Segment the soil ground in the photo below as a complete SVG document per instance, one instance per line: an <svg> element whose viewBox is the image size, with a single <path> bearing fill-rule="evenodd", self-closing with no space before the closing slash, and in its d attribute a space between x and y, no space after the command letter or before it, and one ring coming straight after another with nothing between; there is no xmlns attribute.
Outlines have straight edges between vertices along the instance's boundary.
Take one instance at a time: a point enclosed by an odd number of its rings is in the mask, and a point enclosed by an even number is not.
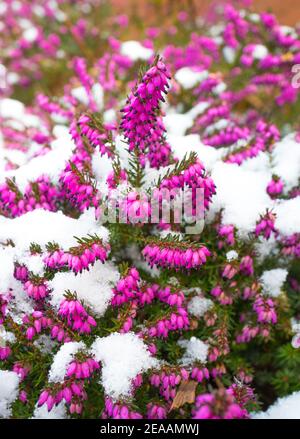
<svg viewBox="0 0 300 439"><path fill-rule="evenodd" d="M200 15L206 12L209 7L213 2L212 0L112 0L112 3L117 13L128 13L133 14L149 24L159 26L159 17L161 18L167 14L173 14L183 9L192 8ZM281 23L287 25L294 25L300 22L300 0L252 0L252 9L255 11L272 11L278 18Z"/></svg>

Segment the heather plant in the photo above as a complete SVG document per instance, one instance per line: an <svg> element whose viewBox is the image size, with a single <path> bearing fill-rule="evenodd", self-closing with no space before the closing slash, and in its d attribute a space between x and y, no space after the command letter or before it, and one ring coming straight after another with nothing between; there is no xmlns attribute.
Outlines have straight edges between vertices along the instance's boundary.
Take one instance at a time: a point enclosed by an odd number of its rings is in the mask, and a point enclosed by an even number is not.
<svg viewBox="0 0 300 439"><path fill-rule="evenodd" d="M270 13L258 14L226 2L207 18L209 26L195 20L182 9L169 26L144 28L141 41L125 40L129 17L111 15L105 2L67 1L17 3L7 0L1 11L1 47L6 48L0 58L6 86L1 88L0 127L0 417L43 418L163 419L167 418L226 419L286 416L285 404L289 404L289 416L299 417L300 319L299 315L300 195L299 90L292 85L292 66L300 62L300 30L281 26ZM187 214L177 218L177 207L188 190L191 219L200 211L204 227L193 229ZM107 24L98 25L96 10L107 18ZM106 212L114 210L113 220ZM158 207L158 215L153 215L154 206Z"/></svg>

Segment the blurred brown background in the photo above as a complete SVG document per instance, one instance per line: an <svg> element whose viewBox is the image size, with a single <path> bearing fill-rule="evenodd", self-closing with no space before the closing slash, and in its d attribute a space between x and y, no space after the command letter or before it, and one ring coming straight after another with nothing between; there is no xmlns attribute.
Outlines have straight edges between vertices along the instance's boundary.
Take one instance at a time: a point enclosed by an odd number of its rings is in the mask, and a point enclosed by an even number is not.
<svg viewBox="0 0 300 439"><path fill-rule="evenodd" d="M132 13L142 18L150 24L160 25L157 20L159 17L158 13L164 15L164 20L166 14L171 14L182 9L191 8L201 14L205 13L209 7L213 2L213 0L131 0L112 0L112 4L113 4L117 13ZM294 25L300 22L300 0L252 0L252 5L251 9L254 11L269 11L274 13L278 18L281 24ZM153 15L155 15L155 20L153 20Z"/></svg>

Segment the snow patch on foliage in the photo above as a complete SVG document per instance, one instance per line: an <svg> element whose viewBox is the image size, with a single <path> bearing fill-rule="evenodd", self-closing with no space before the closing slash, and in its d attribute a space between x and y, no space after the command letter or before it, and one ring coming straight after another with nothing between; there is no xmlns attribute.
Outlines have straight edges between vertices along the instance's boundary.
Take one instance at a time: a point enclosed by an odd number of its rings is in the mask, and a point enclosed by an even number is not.
<svg viewBox="0 0 300 439"><path fill-rule="evenodd" d="M277 268L278 269L267 270L269 271L264 271L260 279L262 283L264 293L265 293L270 296L275 297L279 296L281 292L281 289L283 285L286 280L288 273L289 272L285 269Z"/></svg>
<svg viewBox="0 0 300 439"><path fill-rule="evenodd" d="M127 334L113 333L106 337L96 339L92 346L92 351L97 361L100 361L102 366L102 384L105 390L105 393L115 399L122 397L130 396L132 381L139 373L145 372L149 369L157 366L158 362L155 358L151 357L146 345L143 343L142 339L132 332L125 333Z"/></svg>
<svg viewBox="0 0 300 439"><path fill-rule="evenodd" d="M212 308L213 304L211 300L204 297L198 296L194 296L190 301L188 305L188 312L196 317L202 317L208 310Z"/></svg>
<svg viewBox="0 0 300 439"><path fill-rule="evenodd" d="M285 185L284 189L287 191L296 186L297 186L300 176L300 143L295 140L295 135L296 134L292 133L283 138L281 141L276 143L272 152L272 159L273 165L272 172L280 177L284 181Z"/></svg>
<svg viewBox="0 0 300 439"><path fill-rule="evenodd" d="M66 406L64 402L60 402L58 405L54 405L54 406L49 413L48 411L46 403L40 407L36 406L33 415L32 419L63 419L68 418L66 408Z"/></svg>
<svg viewBox="0 0 300 439"><path fill-rule="evenodd" d="M191 364L196 361L200 361L201 363L205 364L207 360L208 351L209 347L208 344L205 343L199 339L195 337L191 337L190 340L180 340L178 343L183 347L186 349L185 353L181 360L182 364Z"/></svg>
<svg viewBox="0 0 300 439"><path fill-rule="evenodd" d="M27 164L25 164L16 170L4 172L3 181L7 178L14 179L19 189L24 192L29 182L36 180L41 176L46 175L49 177L52 183L58 184L61 173L65 167L66 163L71 157L74 146L73 140L69 134L66 134L51 142L52 149L44 155L32 158Z"/></svg>
<svg viewBox="0 0 300 439"><path fill-rule="evenodd" d="M212 176L217 188L217 192L213 199L211 210L216 213L222 210L222 220L223 224L232 224L238 228L243 236L255 229L256 222L261 214L265 213L266 209L272 207L272 201L266 191L266 187L270 178L268 174L264 172L246 170L234 164L217 163L212 170Z"/></svg>
<svg viewBox="0 0 300 439"><path fill-rule="evenodd" d="M55 242L63 248L68 248L77 243L75 236L79 237L83 237L89 234L97 234L104 242L108 242L109 232L105 227L97 225L97 222L94 217L94 210L91 209L83 214L77 219L72 218L64 215L61 211L53 212L41 209L37 209L21 216L11 219L1 216L0 219L0 241L6 242L10 238L16 246L18 252L29 248L31 242L37 243L42 246L46 245L49 242Z"/></svg>
<svg viewBox="0 0 300 439"><path fill-rule="evenodd" d="M19 378L17 373L10 371L4 370L0 370L0 418L8 418L11 414L11 405L17 397L18 395Z"/></svg>
<svg viewBox="0 0 300 439"><path fill-rule="evenodd" d="M67 370L67 368L71 361L73 360L76 353L85 348L85 344L82 342L69 342L62 345L59 350L54 357L49 373L49 382L61 383L65 381L64 380Z"/></svg>
<svg viewBox="0 0 300 439"><path fill-rule="evenodd" d="M104 314L111 299L113 294L112 287L119 280L119 272L112 262L107 262L103 264L98 260L89 271L86 270L76 275L72 272L61 273L57 273L53 280L48 282L49 287L52 289L51 296L51 305L58 308L63 299L66 290L77 293L78 299L82 301L91 308L92 312L100 316Z"/></svg>
<svg viewBox="0 0 300 439"><path fill-rule="evenodd" d="M280 203L276 205L274 210L276 214L275 227L281 234L286 236L291 235L295 233L300 233L300 196L292 199L286 200L281 201Z"/></svg>
<svg viewBox="0 0 300 439"><path fill-rule="evenodd" d="M300 392L295 392L290 395L285 397L280 398L271 406L270 406L266 412L260 412L252 415L252 419L300 419Z"/></svg>
<svg viewBox="0 0 300 439"><path fill-rule="evenodd" d="M256 59L260 60L264 58L268 55L268 50L266 46L261 44L256 44L252 53L253 58Z"/></svg>
<svg viewBox="0 0 300 439"><path fill-rule="evenodd" d="M171 146L175 156L180 160L182 160L186 153L188 155L192 152L196 152L201 162L203 163L207 170L211 170L216 163L220 161L224 152L222 148L218 149L213 148L202 143L199 135L195 134L183 135L176 135L170 134L168 136L168 140Z"/></svg>
<svg viewBox="0 0 300 439"><path fill-rule="evenodd" d="M131 59L132 61L136 61L140 59L145 61L149 59L153 54L153 50L145 47L140 42L132 40L129 40L131 41L122 42L120 51L122 55L124 55Z"/></svg>
<svg viewBox="0 0 300 439"><path fill-rule="evenodd" d="M255 245L255 249L257 256L259 262L263 262L263 260L271 256L278 254L279 250L277 246L277 242L275 236L273 235L267 240L263 237L259 237L258 241Z"/></svg>
<svg viewBox="0 0 300 439"><path fill-rule="evenodd" d="M194 87L208 77L208 73L205 69L205 71L201 71L193 69L190 67L183 67L178 70L177 71L174 76L175 80L185 89L190 89Z"/></svg>
<svg viewBox="0 0 300 439"><path fill-rule="evenodd" d="M237 259L238 257L238 253L234 250L232 250L226 253L226 258L228 262L230 262Z"/></svg>

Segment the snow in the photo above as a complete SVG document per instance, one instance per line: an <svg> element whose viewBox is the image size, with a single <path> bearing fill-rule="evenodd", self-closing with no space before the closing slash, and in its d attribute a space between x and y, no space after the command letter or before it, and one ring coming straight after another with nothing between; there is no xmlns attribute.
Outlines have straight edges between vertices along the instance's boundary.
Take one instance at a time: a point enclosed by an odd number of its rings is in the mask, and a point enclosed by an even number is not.
<svg viewBox="0 0 300 439"><path fill-rule="evenodd" d="M10 279L9 280L10 293L12 294L13 298L9 301L7 313L11 316L15 323L20 324L22 323L22 317L26 314L31 314L33 311L33 300L29 299L23 288L23 285L13 277L13 272L10 272L9 275Z"/></svg>
<svg viewBox="0 0 300 439"><path fill-rule="evenodd" d="M234 63L236 57L236 53L234 49L228 46L225 46L223 49L223 54L225 61L229 64L233 64L233 61Z"/></svg>
<svg viewBox="0 0 300 439"><path fill-rule="evenodd" d="M24 104L19 101L13 99L5 98L0 100L0 116L4 118L9 118L20 119L24 116L25 110Z"/></svg>
<svg viewBox="0 0 300 439"><path fill-rule="evenodd" d="M87 93L85 88L82 86L78 86L80 87L76 87L71 90L71 95L77 99L79 101L84 104L88 106L89 102L89 97Z"/></svg>
<svg viewBox="0 0 300 439"><path fill-rule="evenodd" d="M115 399L122 397L126 397L130 396L131 388L131 382L137 375L157 366L158 362L155 358L151 357L147 347L137 335L131 332L121 334L115 332L106 337L96 339L92 346L92 351L97 361L100 361L102 366L102 384L106 394Z"/></svg>
<svg viewBox="0 0 300 439"><path fill-rule="evenodd" d="M79 101L88 107L90 99L85 88L86 87L80 86L76 87L71 90L71 95L77 99ZM91 94L97 104L98 109L101 110L103 109L103 100L104 96L103 87L98 83L93 85L91 90Z"/></svg>
<svg viewBox="0 0 300 439"><path fill-rule="evenodd" d="M54 184L58 184L61 173L66 166L66 162L70 160L75 144L68 133L51 142L51 149L47 154L33 158L26 164L16 170L5 172L2 178L3 182L7 178L14 178L16 183L20 190L24 192L28 183L35 180L42 175L47 175Z"/></svg>
<svg viewBox="0 0 300 439"><path fill-rule="evenodd" d="M270 406L266 412L261 412L252 414L252 419L300 419L300 392L295 392L290 395L285 397L280 398L271 406Z"/></svg>
<svg viewBox="0 0 300 439"><path fill-rule="evenodd" d="M54 406L49 413L46 404L45 404L40 407L36 406L33 415L32 419L63 419L68 418L67 413L66 406L64 402L60 402L58 405L54 405Z"/></svg>
<svg viewBox="0 0 300 439"><path fill-rule="evenodd" d="M115 121L116 121L117 117L116 111L115 110L111 108L112 109L107 110L103 112L103 119L105 123L111 123Z"/></svg>
<svg viewBox="0 0 300 439"><path fill-rule="evenodd" d="M237 259L238 257L238 253L234 250L230 250L232 251L227 252L226 257L227 261L230 262Z"/></svg>
<svg viewBox="0 0 300 439"><path fill-rule="evenodd" d="M14 343L16 339L15 335L11 332L10 331L6 331L4 327L0 325L0 347L2 347L6 345L6 343Z"/></svg>
<svg viewBox="0 0 300 439"><path fill-rule="evenodd" d="M281 201L278 205L275 206L274 211L276 214L275 226L278 231L283 235L287 236L296 233L300 233L300 198L299 196L293 199Z"/></svg>
<svg viewBox="0 0 300 439"><path fill-rule="evenodd" d="M187 114L193 119L194 119L199 115L203 113L210 105L210 103L205 101L201 101L192 107L186 114Z"/></svg>
<svg viewBox="0 0 300 439"><path fill-rule="evenodd" d="M184 67L177 70L177 71L174 76L175 80L185 89L190 89L194 87L208 77L208 73L205 69L205 71L198 71L189 67Z"/></svg>
<svg viewBox="0 0 300 439"><path fill-rule="evenodd" d="M106 155L101 157L102 156L98 153L94 153L92 159L92 169L95 176L97 180L98 185L103 182L105 183L108 175L113 171L112 162ZM102 185L101 187L101 192L107 190L107 188L106 184L104 184L102 189Z"/></svg>
<svg viewBox="0 0 300 439"><path fill-rule="evenodd" d="M94 211L91 209L80 216L78 220L65 216L61 211L55 212L48 211L41 209L37 209L21 216L11 219L4 217L0 217L0 241L5 242L10 238L15 244L17 253L22 251L28 249L31 243L36 243L43 246L49 242L57 242L62 248L67 249L72 246L77 245L77 240L73 237L83 237L89 234L97 234L104 242L108 242L109 232L105 227L96 225L98 224L94 217Z"/></svg>
<svg viewBox="0 0 300 439"><path fill-rule="evenodd" d="M180 136L184 136L187 130L193 126L194 120L197 116L201 114L209 107L209 103L205 102L201 102L196 104L192 109L187 112L183 114L178 113L173 109L169 109L164 119L165 126L169 135Z"/></svg>
<svg viewBox="0 0 300 439"><path fill-rule="evenodd" d="M252 53L253 58L256 59L260 60L264 58L268 55L268 51L267 47L261 44L256 44L254 49Z"/></svg>
<svg viewBox="0 0 300 439"><path fill-rule="evenodd" d="M273 165L272 170L273 174L278 175L284 181L285 185L284 190L286 192L297 185L300 177L300 143L295 140L295 135L296 134L292 133L283 138L281 141L276 143L272 152L271 156Z"/></svg>
<svg viewBox="0 0 300 439"><path fill-rule="evenodd" d="M150 49L145 47L140 43L138 41L130 40L131 41L122 42L120 51L122 55L124 55L131 59L132 61L136 61L140 59L145 61L150 59L149 58L153 55L153 50Z"/></svg>
<svg viewBox="0 0 300 439"><path fill-rule="evenodd" d="M198 296L196 296L192 298L188 304L188 312L193 315L200 318L201 317L210 309L212 308L213 304L211 300L204 297Z"/></svg>
<svg viewBox="0 0 300 439"><path fill-rule="evenodd" d="M54 357L49 373L49 382L60 383L64 382L64 380L67 370L68 366L74 358L75 354L84 349L86 345L82 342L69 342L62 345L59 350Z"/></svg>
<svg viewBox="0 0 300 439"><path fill-rule="evenodd" d="M21 265L25 264L29 271L30 271L35 275L37 275L42 276L44 272L45 268L42 255L38 254L31 255L30 252L26 252L22 257L18 258L18 263Z"/></svg>
<svg viewBox="0 0 300 439"><path fill-rule="evenodd" d="M31 27L27 29L23 32L23 37L26 41L30 42L34 42L37 39L38 35L38 29L34 27Z"/></svg>
<svg viewBox="0 0 300 439"><path fill-rule="evenodd" d="M205 136L210 135L211 135L217 131L218 132L222 131L223 130L230 125L230 123L227 119L221 118L223 119L220 119L216 122L206 127L204 134Z"/></svg>
<svg viewBox="0 0 300 439"><path fill-rule="evenodd" d="M51 337L45 334L41 334L33 343L43 354L51 354L51 353L56 345L57 345L57 341L52 339Z"/></svg>
<svg viewBox="0 0 300 439"><path fill-rule="evenodd" d="M11 416L11 405L17 397L18 395L19 378L17 373L11 371L5 370L0 370L0 418L7 418Z"/></svg>
<svg viewBox="0 0 300 439"><path fill-rule="evenodd" d="M188 116L189 115L183 114L174 113L172 114L168 114L164 119L165 126L168 132L169 133L176 136L183 136L189 128L190 129L193 125L193 119Z"/></svg>
<svg viewBox="0 0 300 439"><path fill-rule="evenodd" d="M75 275L73 272L57 273L53 279L47 283L52 290L51 295L51 303L53 307L58 307L63 299L66 290L77 293L78 299L82 301L91 308L92 312L100 317L104 314L113 295L112 288L119 279L119 272L112 262L107 262L103 265L99 260L89 270L85 270L80 274Z"/></svg>
<svg viewBox="0 0 300 439"><path fill-rule="evenodd" d="M223 224L232 224L238 228L241 235L245 235L254 230L256 223L260 215L265 213L266 209L272 207L272 201L266 191L266 187L270 179L270 175L266 172L262 171L253 171L245 169L234 164L221 163L217 163L213 168L211 175L217 187L217 193L213 198L211 212L218 212L223 208L222 217Z"/></svg>
<svg viewBox="0 0 300 439"><path fill-rule="evenodd" d="M186 154L190 154L192 152L197 152L198 156L201 161L205 166L207 170L211 170L214 166L221 158L224 153L222 148L218 149L213 148L202 143L200 138L198 134L191 134L184 136L180 135L168 135L168 140L171 146L175 156L181 161Z"/></svg>
<svg viewBox="0 0 300 439"><path fill-rule="evenodd" d="M98 83L97 83L92 86L92 95L98 107L99 111L103 109L104 105L104 91L102 86Z"/></svg>
<svg viewBox="0 0 300 439"><path fill-rule="evenodd" d="M274 235L271 235L271 236L267 241L262 235L259 239L255 245L255 251L257 255L257 259L260 263L261 262L266 258L273 256L279 252L279 250L277 246L277 241Z"/></svg>
<svg viewBox="0 0 300 439"><path fill-rule="evenodd" d="M1 291L3 292L7 292L11 286L13 271L14 273L14 248L10 247L1 248L1 245L0 248L0 264L1 268L0 273L0 277Z"/></svg>
<svg viewBox="0 0 300 439"><path fill-rule="evenodd" d="M269 271L264 271L260 279L262 283L264 293L272 297L277 297L280 295L282 286L286 280L287 274L288 276L288 272L286 269L276 268L278 269L267 270Z"/></svg>
<svg viewBox="0 0 300 439"><path fill-rule="evenodd" d="M296 318L291 318L291 329L293 333L300 333L300 321L295 319Z"/></svg>
<svg viewBox="0 0 300 439"><path fill-rule="evenodd" d="M191 364L196 361L198 361L204 364L206 363L207 359L208 352L209 346L205 343L199 339L195 337L191 337L190 340L181 340L178 342L183 348L184 346L186 350L184 355L180 361L184 364Z"/></svg>

